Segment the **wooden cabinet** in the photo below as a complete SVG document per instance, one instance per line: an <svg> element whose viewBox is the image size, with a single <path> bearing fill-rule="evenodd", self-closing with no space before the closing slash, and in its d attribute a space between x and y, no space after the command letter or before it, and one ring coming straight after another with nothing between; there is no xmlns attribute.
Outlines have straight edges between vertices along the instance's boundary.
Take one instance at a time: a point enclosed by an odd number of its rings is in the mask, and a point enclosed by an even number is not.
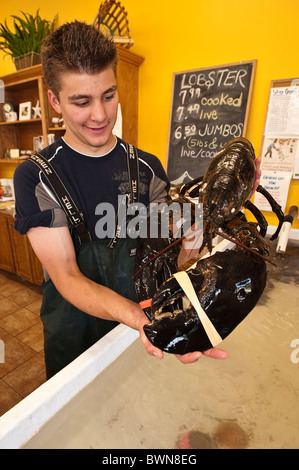
<svg viewBox="0 0 299 470"><path fill-rule="evenodd" d="M4 84L5 100L13 104L14 108L18 115L18 120L10 122L5 122L3 118L3 112L1 112L1 120L0 124L1 134L1 156L3 157L6 151L10 149L29 150L33 150L33 137L43 135L45 144L47 144L47 129L45 99L44 87L41 72L38 77L38 71L35 67L23 70L30 70L31 74L22 74L23 71L2 77ZM30 102L34 108L39 101L43 118L21 120L19 114L19 103Z"/></svg>
<svg viewBox="0 0 299 470"><path fill-rule="evenodd" d="M10 228L9 221L8 217L2 216L0 214L0 268L10 272L15 272L15 267L14 263L13 252L10 235Z"/></svg>
<svg viewBox="0 0 299 470"><path fill-rule="evenodd" d="M138 145L138 100L139 78L139 67L142 63L144 59L138 55L132 53L127 49L117 45L119 58L117 76L117 85L122 114L123 131L122 136L123 140L136 146Z"/></svg>
<svg viewBox="0 0 299 470"><path fill-rule="evenodd" d="M13 216L2 211L0 213L0 268L13 273L34 284L42 285L43 277L43 270L39 261L33 251L26 235L22 236L14 230L13 226L14 224L14 220Z"/></svg>
<svg viewBox="0 0 299 470"><path fill-rule="evenodd" d="M29 241L26 235L22 236L12 228L14 224L14 220L11 216L8 221L9 229L15 269L15 273L21 277L35 284L41 284L43 280L43 270L41 265L39 261L34 253L32 249Z"/></svg>

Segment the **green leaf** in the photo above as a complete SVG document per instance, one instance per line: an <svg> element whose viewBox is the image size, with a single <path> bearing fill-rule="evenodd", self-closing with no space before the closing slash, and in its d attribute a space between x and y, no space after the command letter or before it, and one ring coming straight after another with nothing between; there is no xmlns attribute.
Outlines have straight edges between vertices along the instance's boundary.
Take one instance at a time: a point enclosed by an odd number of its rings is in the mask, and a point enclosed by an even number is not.
<svg viewBox="0 0 299 470"><path fill-rule="evenodd" d="M14 31L9 29L7 24L7 20L5 19L4 23L0 23L0 48L4 53L13 57L14 58L32 51L40 53L40 51L43 40L47 35L55 29L58 15L56 14L53 20L51 21L41 18L38 9L35 15L21 11L22 16L10 15L13 20L13 27Z"/></svg>

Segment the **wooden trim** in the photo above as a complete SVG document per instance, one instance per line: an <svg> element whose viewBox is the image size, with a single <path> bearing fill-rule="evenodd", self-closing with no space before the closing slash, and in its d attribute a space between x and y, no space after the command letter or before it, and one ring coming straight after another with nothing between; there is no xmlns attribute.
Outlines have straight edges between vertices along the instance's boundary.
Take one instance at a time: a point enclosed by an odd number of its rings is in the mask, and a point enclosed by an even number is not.
<svg viewBox="0 0 299 470"><path fill-rule="evenodd" d="M43 118L42 121L42 132L44 140L44 147L48 146L48 124L47 109L45 100L44 89L44 82L42 77L41 75L38 79L38 89L40 101L41 114Z"/></svg>
<svg viewBox="0 0 299 470"><path fill-rule="evenodd" d="M6 86L18 85L25 82L33 80L37 80L38 76L42 76L43 75L42 71L42 67L41 64L37 64L39 65L32 66L6 75L1 76L1 78Z"/></svg>
<svg viewBox="0 0 299 470"><path fill-rule="evenodd" d="M21 83L32 80L36 80L39 76L43 76L42 65L38 64L9 74L1 76L1 78L6 86L10 86L15 84L18 85ZM119 59L137 66L141 65L145 58L121 46L115 45L118 53Z"/></svg>
<svg viewBox="0 0 299 470"><path fill-rule="evenodd" d="M136 66L140 66L143 62L145 60L144 57L132 52L129 50L121 46L116 46L118 54L119 59Z"/></svg>

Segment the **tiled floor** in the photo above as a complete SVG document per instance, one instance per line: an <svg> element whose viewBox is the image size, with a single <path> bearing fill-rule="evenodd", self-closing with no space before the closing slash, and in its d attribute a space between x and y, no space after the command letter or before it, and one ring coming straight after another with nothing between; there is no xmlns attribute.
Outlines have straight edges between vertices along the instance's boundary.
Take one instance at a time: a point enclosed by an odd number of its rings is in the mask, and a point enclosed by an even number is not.
<svg viewBox="0 0 299 470"><path fill-rule="evenodd" d="M29 283L12 274L0 270L0 339L4 345L4 361L0 355L0 416L6 412L43 383L46 379L43 351L43 330L39 314L42 298L40 288Z"/></svg>

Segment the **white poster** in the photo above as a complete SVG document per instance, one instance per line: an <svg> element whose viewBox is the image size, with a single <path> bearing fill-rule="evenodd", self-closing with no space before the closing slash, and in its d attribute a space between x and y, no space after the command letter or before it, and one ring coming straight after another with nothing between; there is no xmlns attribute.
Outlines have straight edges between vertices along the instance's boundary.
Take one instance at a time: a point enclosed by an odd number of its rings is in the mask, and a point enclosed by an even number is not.
<svg viewBox="0 0 299 470"><path fill-rule="evenodd" d="M266 135L270 134L291 135L295 135L299 136L299 86L290 86L288 87L284 87L272 88L271 91L269 102L267 117L265 132Z"/></svg>
<svg viewBox="0 0 299 470"><path fill-rule="evenodd" d="M262 160L261 169L271 171L293 172L294 169L296 156L298 157L299 148L298 143L298 137L272 137L266 136L264 140L262 152Z"/></svg>
<svg viewBox="0 0 299 470"><path fill-rule="evenodd" d="M263 171L261 178L260 183L272 196L281 207L284 213L285 209L290 183L292 176L292 172ZM265 211L272 211L271 206L263 195L255 191L254 203L260 210Z"/></svg>
<svg viewBox="0 0 299 470"><path fill-rule="evenodd" d="M268 171L275 171L292 172L292 178L299 178L299 147L298 143L299 139L299 80L295 79L290 86L272 88L270 94L265 130L265 134L264 143L262 151L262 169Z"/></svg>
<svg viewBox="0 0 299 470"><path fill-rule="evenodd" d="M299 157L298 152L299 154L299 148L297 151L297 155L294 163L294 167L293 178L295 179L299 179Z"/></svg>

